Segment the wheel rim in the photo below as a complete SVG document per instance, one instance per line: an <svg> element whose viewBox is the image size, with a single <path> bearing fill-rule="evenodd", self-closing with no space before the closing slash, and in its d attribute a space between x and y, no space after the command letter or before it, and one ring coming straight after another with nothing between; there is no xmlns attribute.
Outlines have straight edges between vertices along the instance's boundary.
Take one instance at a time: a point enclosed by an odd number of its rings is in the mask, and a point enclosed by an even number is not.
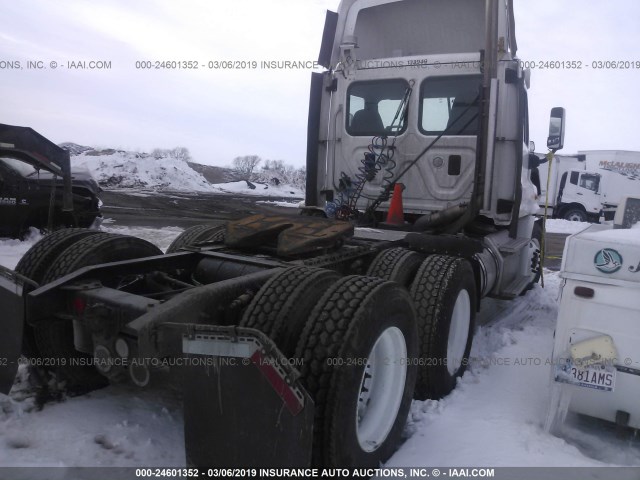
<svg viewBox="0 0 640 480"><path fill-rule="evenodd" d="M578 213L573 213L568 216L568 220L573 221L579 222L584 220L583 219L582 216Z"/></svg>
<svg viewBox="0 0 640 480"><path fill-rule="evenodd" d="M407 348L403 333L396 327L388 327L378 338L368 356L360 385L356 415L356 433L361 448L366 452L373 452L384 442L394 425L404 394L407 367L406 362Z"/></svg>
<svg viewBox="0 0 640 480"><path fill-rule="evenodd" d="M465 353L468 340L471 317L471 304L469 295L466 289L462 289L459 293L454 306L450 324L447 351L447 370L452 377L460 367Z"/></svg>

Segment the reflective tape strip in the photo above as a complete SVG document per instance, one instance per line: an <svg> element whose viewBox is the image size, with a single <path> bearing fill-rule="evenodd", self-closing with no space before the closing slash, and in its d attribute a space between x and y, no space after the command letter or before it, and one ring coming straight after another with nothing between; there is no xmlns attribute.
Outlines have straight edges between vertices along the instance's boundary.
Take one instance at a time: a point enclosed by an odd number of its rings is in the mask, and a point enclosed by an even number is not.
<svg viewBox="0 0 640 480"><path fill-rule="evenodd" d="M256 343L232 342L224 339L204 338L197 336L195 339L183 338L183 352L189 354L195 354L217 356L235 357L244 358L250 358L257 349Z"/></svg>

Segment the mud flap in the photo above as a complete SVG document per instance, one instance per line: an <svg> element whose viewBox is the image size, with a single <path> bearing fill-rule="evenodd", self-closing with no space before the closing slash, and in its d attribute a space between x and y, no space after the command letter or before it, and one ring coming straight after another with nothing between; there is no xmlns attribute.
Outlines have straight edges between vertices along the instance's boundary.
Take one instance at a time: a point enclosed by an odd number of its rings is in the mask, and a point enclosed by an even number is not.
<svg viewBox="0 0 640 480"><path fill-rule="evenodd" d="M0 267L0 304L2 311L0 325L2 332L0 336L0 393L8 394L13 385L18 367L18 361L21 354L22 344L24 313L23 284L11 270Z"/></svg>
<svg viewBox="0 0 640 480"><path fill-rule="evenodd" d="M187 465L201 468L238 467L244 468L277 467L300 468L310 466L314 410L313 402L298 380L299 374L268 337L259 331L246 328L194 325L188 335L183 336L184 365L183 369L185 440Z"/></svg>

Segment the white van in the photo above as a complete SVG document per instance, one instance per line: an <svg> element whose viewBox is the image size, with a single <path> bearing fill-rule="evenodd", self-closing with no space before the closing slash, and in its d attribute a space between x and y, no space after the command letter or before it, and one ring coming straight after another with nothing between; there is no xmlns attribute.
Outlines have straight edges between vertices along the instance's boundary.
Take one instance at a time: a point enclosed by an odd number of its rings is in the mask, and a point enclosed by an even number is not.
<svg viewBox="0 0 640 480"><path fill-rule="evenodd" d="M561 291L560 309L555 334L552 373L554 385L552 403L547 425L553 429L552 422L563 419L567 410L607 420L625 426L640 428L640 197L627 197L622 200L613 225L594 225L568 238L565 246L561 275L564 281Z"/></svg>

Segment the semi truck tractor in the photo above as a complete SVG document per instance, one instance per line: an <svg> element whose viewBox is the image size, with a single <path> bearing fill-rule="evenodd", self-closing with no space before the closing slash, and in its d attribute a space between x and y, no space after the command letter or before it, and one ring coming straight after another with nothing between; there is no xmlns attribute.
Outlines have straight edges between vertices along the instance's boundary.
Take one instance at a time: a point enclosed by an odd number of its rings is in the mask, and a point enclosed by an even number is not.
<svg viewBox="0 0 640 480"><path fill-rule="evenodd" d="M3 306L1 348L9 360L0 372L0 386L5 393L11 388L19 355L49 359L47 378L80 392L112 381L130 381L144 388L165 366L178 371L183 384L186 462L196 466L377 467L398 448L412 399L438 399L450 393L465 370L473 336L475 314L485 297L512 299L526 292L540 277L541 226L536 220L536 190L530 180L528 114L529 75L518 58L512 0L343 0L336 13L328 12L318 61L327 70L312 74L308 120L306 200L300 216L251 216L219 226L200 225L179 235L165 254L142 239L79 229L64 230L45 237L24 255L15 270L0 269L0 300ZM548 147L553 152L563 147L564 109L552 109Z"/></svg>

